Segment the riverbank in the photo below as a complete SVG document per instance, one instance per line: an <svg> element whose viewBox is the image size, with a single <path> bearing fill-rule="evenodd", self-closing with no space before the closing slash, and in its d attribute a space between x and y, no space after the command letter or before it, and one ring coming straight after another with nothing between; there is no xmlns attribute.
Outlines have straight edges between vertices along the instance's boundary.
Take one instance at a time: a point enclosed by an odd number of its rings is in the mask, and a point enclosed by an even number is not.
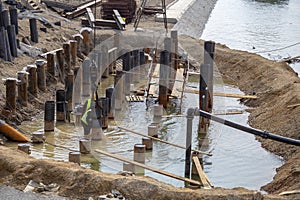
<svg viewBox="0 0 300 200"><path fill-rule="evenodd" d="M24 153L20 152L0 146L0 179L2 183L12 186L22 191L30 180L40 183L46 184L57 183L60 187L56 195L65 196L74 199L88 199L90 196L96 199L98 195L109 193L113 190L118 190L127 200L147 200L151 199L160 200L204 199L226 199L230 198L237 199L285 199L280 197L271 195L262 195L260 192L247 190L242 188L228 189L217 188L210 190L193 190L185 188L176 188L170 185L158 181L149 177L131 177L99 172L81 167L76 164L72 163L49 160L39 160L32 158Z"/></svg>

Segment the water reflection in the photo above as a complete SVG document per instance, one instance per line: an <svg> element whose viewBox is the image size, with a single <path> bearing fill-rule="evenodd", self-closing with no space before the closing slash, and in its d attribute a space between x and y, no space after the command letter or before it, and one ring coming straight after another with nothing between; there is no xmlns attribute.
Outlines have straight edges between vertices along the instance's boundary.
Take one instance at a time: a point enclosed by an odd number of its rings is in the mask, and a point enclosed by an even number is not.
<svg viewBox="0 0 300 200"><path fill-rule="evenodd" d="M288 4L289 0L251 0L253 1L261 3L276 4Z"/></svg>

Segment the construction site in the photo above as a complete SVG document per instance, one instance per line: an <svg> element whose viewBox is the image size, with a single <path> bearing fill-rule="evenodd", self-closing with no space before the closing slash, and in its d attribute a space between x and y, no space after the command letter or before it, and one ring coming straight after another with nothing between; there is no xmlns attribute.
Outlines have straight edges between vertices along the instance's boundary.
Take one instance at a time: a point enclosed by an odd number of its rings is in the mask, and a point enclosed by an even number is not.
<svg viewBox="0 0 300 200"><path fill-rule="evenodd" d="M68 0L17 1L0 1L0 104L0 199L173 199L300 199L300 144L298 116L300 109L299 48L300 42L298 26L300 16L295 12L300 6L296 1L255 1L239 0L234 4L229 0L122 0ZM279 13L284 16L277 27L268 28L271 19L275 22ZM268 16L260 14L272 8Z"/></svg>

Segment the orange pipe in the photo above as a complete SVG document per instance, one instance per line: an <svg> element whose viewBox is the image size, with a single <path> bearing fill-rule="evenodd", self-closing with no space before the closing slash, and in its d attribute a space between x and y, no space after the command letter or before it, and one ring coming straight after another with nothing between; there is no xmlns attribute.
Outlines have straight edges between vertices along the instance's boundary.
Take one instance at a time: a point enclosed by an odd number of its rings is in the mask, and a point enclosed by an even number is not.
<svg viewBox="0 0 300 200"><path fill-rule="evenodd" d="M4 121L0 120L0 132L2 133L8 138L14 141L21 142L29 142L30 140L23 134L17 130L6 123Z"/></svg>

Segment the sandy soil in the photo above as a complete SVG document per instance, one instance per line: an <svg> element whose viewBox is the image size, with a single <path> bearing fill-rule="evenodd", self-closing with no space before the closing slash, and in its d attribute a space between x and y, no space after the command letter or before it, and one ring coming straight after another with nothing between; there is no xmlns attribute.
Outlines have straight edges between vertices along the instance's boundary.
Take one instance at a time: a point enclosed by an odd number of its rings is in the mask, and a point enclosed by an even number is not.
<svg viewBox="0 0 300 200"><path fill-rule="evenodd" d="M73 164L47 160L35 160L19 152L0 146L0 181L20 189L24 189L25 185L32 179L38 182L40 181L47 184L55 182L62 186L59 191L59 195L84 198L101 194L117 189L128 199L263 199L278 199L283 198L278 196L263 196L259 193L239 188L232 190L220 189L195 191L187 189L179 189L159 182L150 178L140 178L124 177L87 170ZM239 51L231 50L224 46L217 44L216 57L216 63L221 74L225 77L235 82L241 90L248 94L255 94L259 96L258 100L245 101L244 103L252 108L249 120L251 126L269 131L278 134L299 139L298 116L300 112L300 107L286 108L290 104L300 103L300 80L286 63L275 63L257 55ZM278 172L271 183L262 188L268 192L277 194L283 191L300 189L300 157L299 148L267 140L263 140L262 145L269 150L284 157L287 162L277 170ZM63 21L61 27L56 27L52 30L48 29L47 33L40 34L40 43L33 45L47 51L62 47L62 42L70 40L72 34L78 33L81 27L78 20L69 24ZM0 116L0 118L11 120L18 123L24 120L29 120L40 111L45 100L54 99L55 90L65 87L59 84L49 86L46 93L39 93L39 99L31 98L28 108L21 108L18 104L18 111L16 115ZM14 59L14 63L0 62L0 78L15 77L15 73L28 64L32 64L36 59L25 55ZM180 39L181 46L194 57L197 63L201 63L202 42L183 35ZM21 20L19 40L29 35L28 20ZM155 27L163 26L152 21L153 16L142 18L141 28ZM0 83L0 108L3 108L5 101L5 86ZM105 35L103 39L114 33L114 31L103 31L99 33ZM55 22L57 18L46 16L50 21ZM300 199L296 194L288 198ZM143 184L140 190L135 189ZM44 26L38 22L39 27Z"/></svg>
<svg viewBox="0 0 300 200"><path fill-rule="evenodd" d="M113 189L118 190L127 200L147 200L151 199L160 200L174 200L191 199L195 200L214 199L284 199L281 197L270 195L263 195L259 192L246 190L242 188L228 189L217 188L210 190L194 190L183 188L176 188L170 185L162 183L149 177L127 177L119 175L98 172L80 167L76 164L49 160L37 160L30 157L24 153L13 150L0 146L0 181L5 184L15 187L18 189L23 190L30 180L47 184L54 183L58 184L60 188L57 194L61 196L66 196L72 199L87 199L90 197L96 197L102 194L110 193Z"/></svg>

